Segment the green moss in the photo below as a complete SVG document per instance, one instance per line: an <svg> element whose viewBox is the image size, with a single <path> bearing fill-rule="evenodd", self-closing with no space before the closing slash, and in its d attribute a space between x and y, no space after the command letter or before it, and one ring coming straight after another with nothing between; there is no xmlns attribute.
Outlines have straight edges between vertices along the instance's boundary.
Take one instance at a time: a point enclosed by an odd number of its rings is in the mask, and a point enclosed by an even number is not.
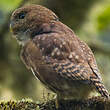
<svg viewBox="0 0 110 110"><path fill-rule="evenodd" d="M12 101L6 101L8 102L2 101L0 104L0 110L38 110L39 106L40 105L36 103L29 99L23 99L18 101L14 101L10 100Z"/></svg>
<svg viewBox="0 0 110 110"><path fill-rule="evenodd" d="M61 100L59 103L59 108L58 110L110 110L110 100L102 98L103 97L95 97L85 100L78 100L80 101L76 100L67 101ZM8 102L2 101L0 104L0 110L57 110L55 105L55 100L49 100L46 102L41 102L39 101L35 102L29 99L23 99L19 101L6 101Z"/></svg>

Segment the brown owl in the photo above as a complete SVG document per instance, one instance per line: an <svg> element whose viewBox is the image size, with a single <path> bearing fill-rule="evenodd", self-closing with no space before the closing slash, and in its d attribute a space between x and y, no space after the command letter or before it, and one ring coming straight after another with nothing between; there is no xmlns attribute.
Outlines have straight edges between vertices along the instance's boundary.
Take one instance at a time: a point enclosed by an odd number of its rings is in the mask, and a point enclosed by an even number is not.
<svg viewBox="0 0 110 110"><path fill-rule="evenodd" d="M58 17L50 10L42 6L32 4L34 5L30 5L24 6L14 11L11 18L10 28L11 28L13 34L19 43L22 47L21 56L22 60L28 69L32 71L37 78L47 87L51 90L56 93L59 99L76 99L87 98L91 91L95 90L101 94L101 96L108 98L109 96L108 92L105 88L102 82L102 80L93 54L91 50L87 45L87 44L80 40L71 29L59 21Z"/></svg>

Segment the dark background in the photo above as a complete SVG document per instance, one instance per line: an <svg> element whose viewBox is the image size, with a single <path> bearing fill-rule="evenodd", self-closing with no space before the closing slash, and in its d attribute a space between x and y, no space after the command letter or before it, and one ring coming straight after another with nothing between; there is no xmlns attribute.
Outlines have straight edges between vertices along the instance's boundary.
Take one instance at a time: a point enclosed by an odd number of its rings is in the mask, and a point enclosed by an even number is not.
<svg viewBox="0 0 110 110"><path fill-rule="evenodd" d="M62 22L72 28L79 37L87 43L93 51L95 56L104 81L104 83L109 91L110 91L110 0L0 0L0 100L20 99L23 98L31 98L35 100L38 99L43 99L41 98L47 95L49 91L48 91L42 86L40 82L36 80L32 73L28 71L24 65L21 61L19 56L20 50L20 48L15 39L13 39L11 34L9 28L10 17L13 10L25 4L30 4L32 3L44 5L54 11L59 17Z"/></svg>

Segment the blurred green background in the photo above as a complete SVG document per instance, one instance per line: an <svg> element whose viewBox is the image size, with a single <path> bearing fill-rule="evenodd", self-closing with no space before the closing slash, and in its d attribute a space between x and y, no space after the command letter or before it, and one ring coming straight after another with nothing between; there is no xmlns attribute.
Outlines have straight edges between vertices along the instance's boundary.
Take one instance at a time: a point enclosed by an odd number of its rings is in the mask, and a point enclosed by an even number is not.
<svg viewBox="0 0 110 110"><path fill-rule="evenodd" d="M13 39L9 29L9 25L11 13L17 8L26 4L30 4L32 3L44 5L54 11L59 17L62 22L72 28L79 37L86 42L90 46L94 53L100 70L101 71L104 82L104 83L109 91L110 91L110 0L0 0L0 100L20 99L25 97L26 98L31 98L35 100L38 99L42 99L43 96L49 92L42 85L39 81L35 79L35 78L31 72L27 70L23 63L21 61L19 56L20 50L20 48L15 39Z"/></svg>

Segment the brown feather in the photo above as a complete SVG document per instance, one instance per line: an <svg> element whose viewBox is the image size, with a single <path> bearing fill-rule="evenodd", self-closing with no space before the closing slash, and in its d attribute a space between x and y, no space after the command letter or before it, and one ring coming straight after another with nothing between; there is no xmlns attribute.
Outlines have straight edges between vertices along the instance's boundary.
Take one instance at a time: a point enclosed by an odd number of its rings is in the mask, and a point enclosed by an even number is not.
<svg viewBox="0 0 110 110"><path fill-rule="evenodd" d="M62 97L60 98L66 99L77 98L75 99L81 98L85 98L89 95L91 91L96 90L104 97L109 97L109 95L102 82L100 73L97 66L94 56L91 50L87 45L87 44L80 40L71 29L59 21L58 18L53 12L46 8L38 5L32 5L28 6L25 6L21 8L16 10L13 14L11 19L15 24L12 26L13 30L13 34L17 34L16 38L22 42L23 47L21 52L21 56L24 63L27 67L27 68L32 70L37 78L47 87L56 93ZM18 15L23 12L24 10L26 14L24 19L16 21Z"/></svg>

